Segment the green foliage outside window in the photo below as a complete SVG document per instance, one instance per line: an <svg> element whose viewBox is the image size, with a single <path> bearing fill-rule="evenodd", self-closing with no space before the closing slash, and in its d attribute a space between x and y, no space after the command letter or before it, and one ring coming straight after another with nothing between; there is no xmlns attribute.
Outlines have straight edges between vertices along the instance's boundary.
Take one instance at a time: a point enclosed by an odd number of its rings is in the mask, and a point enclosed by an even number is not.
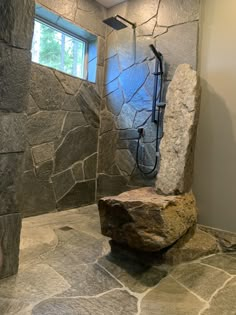
<svg viewBox="0 0 236 315"><path fill-rule="evenodd" d="M32 49L32 60L43 65L48 66L67 73L75 76L83 78L84 76L84 67L85 49L86 45L83 41L68 35L52 27L41 22L36 20L35 23L35 28Z"/></svg>

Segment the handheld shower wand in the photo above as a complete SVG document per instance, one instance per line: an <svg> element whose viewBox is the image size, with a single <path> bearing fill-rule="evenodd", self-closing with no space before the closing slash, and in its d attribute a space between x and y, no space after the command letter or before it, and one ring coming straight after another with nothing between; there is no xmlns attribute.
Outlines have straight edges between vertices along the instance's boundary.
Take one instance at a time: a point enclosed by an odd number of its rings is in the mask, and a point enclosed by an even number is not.
<svg viewBox="0 0 236 315"><path fill-rule="evenodd" d="M154 54L156 58L155 67L155 72L153 73L155 77L154 84L153 98L152 109L152 122L156 122L158 126L159 124L157 121L159 118L160 105L162 104L163 81L163 73L164 75L163 68L163 55L159 52L156 50L155 46L151 44L150 47ZM158 106L158 116L156 119L156 106ZM158 88L158 84L160 81L160 87L158 95L157 94ZM164 102L163 105L164 107Z"/></svg>
<svg viewBox="0 0 236 315"><path fill-rule="evenodd" d="M153 96L152 107L152 114L150 115L152 118L152 122L156 124L156 150L155 163L153 167L149 172L145 172L140 165L139 160L139 151L141 136L142 138L142 133L139 134L138 142L137 146L136 155L136 161L138 169L145 175L149 175L155 172L158 163L159 155L159 147L160 141L163 136L163 117L166 103L162 102L163 86L163 77L164 73L163 68L163 57L161 53L157 51L154 45L149 45L156 58L155 63L154 82ZM159 93L158 90L158 84L159 86Z"/></svg>

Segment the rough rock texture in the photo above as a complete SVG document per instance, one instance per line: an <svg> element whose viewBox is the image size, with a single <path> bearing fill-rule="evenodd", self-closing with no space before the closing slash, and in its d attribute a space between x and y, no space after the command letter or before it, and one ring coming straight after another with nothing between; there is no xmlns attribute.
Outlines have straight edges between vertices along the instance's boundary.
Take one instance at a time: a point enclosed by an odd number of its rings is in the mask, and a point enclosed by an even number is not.
<svg viewBox="0 0 236 315"><path fill-rule="evenodd" d="M46 312L50 312L48 313L54 315L61 313L61 315L72 314L78 314L78 310L82 310L83 314L89 314L89 312L95 315L112 314L122 315L127 314L133 315L137 314L137 301L134 296L130 297L129 293L125 291L117 290L112 290L105 295L100 295L98 299L93 298L89 299L81 297L77 297L72 299L58 298L53 298L43 301L35 306L32 311L32 315L46 314Z"/></svg>
<svg viewBox="0 0 236 315"><path fill-rule="evenodd" d="M148 185L152 185L152 179L148 180L136 169L136 173L120 171L118 166L123 163L117 156L118 143L120 139L130 142L125 149L130 151L128 165L132 164L135 157L135 144L134 139L138 138L136 117L143 115L142 126L146 123L146 111L150 110L153 87L153 56L148 45L160 40L160 50L164 52L166 63L166 69L173 69L167 73L170 81L172 71L179 63L187 62L195 66L196 62L197 24L197 14L198 8L197 1L191 6L184 0L179 9L179 0L174 0L170 9L167 0L165 8L162 7L168 20L166 27L160 27L157 23L160 18L159 5L164 5L158 0L133 0L115 7L108 10L107 15L119 14L137 23L136 56L135 61L134 34L130 28L119 32L113 32L102 23L107 11L95 1L76 0L67 0L62 3L52 0L39 0L38 4L45 6L60 16L76 24L98 36L98 56L93 60L89 55L89 62L97 63L97 81L95 86L53 70L43 69L39 74L39 69L36 70L36 76L32 75L32 79L36 78L40 81L38 85L31 82L31 88L35 86L35 91L31 91L30 105L27 109L28 118L27 131L33 137L29 137L30 147L50 142L54 142L54 148L58 155L63 146L63 163L58 162L56 172L51 166L55 161L55 156L50 160L35 165L32 161L32 151L28 149L27 170L34 170L36 181L43 178L50 184L51 176L69 169L73 169L75 165L80 165L75 181L79 182L94 176L94 167L92 174L84 175L85 160L88 159L88 155L78 160L70 161L67 144L71 141L62 142L69 139L69 133L78 128L89 126L98 129L100 117L100 136L99 153L96 149L93 153L99 159L98 184L99 195L107 195L112 190L115 194L128 189L127 183L131 183L135 174L136 183ZM149 142L155 137L156 129L148 126L147 130L152 130L146 136L143 148L145 154L141 154L141 161L145 168L154 164L155 156L153 147ZM100 106L94 105L99 102L95 91L99 92L100 96L104 96L103 103L103 113L110 111L111 115L103 119L100 114ZM74 141L73 146L73 156L78 157L78 149ZM114 176L113 185L112 189L107 181ZM172 8L178 8L172 21ZM42 89L46 91L43 99L40 93ZM107 68L103 79L103 67ZM125 101L129 100L128 105L123 107ZM54 93L50 93L50 87L53 87ZM103 48L107 47L107 55ZM187 14L192 19L186 19ZM127 118L126 113L131 113ZM169 33L171 37L165 37ZM142 119L138 117L138 122ZM83 138L80 143L85 141Z"/></svg>
<svg viewBox="0 0 236 315"><path fill-rule="evenodd" d="M34 14L34 7L35 3L31 0L26 0L20 3L19 1L15 0L2 0L0 4L0 18L1 22L0 29L0 39L2 39L10 45L15 47L31 50L31 44L33 29L33 20L32 18Z"/></svg>
<svg viewBox="0 0 236 315"><path fill-rule="evenodd" d="M200 229L205 232L212 234L218 241L219 245L221 248L223 252L232 252L232 253L236 251L236 234L231 232L226 231L217 229L211 227L200 225L199 224L199 229Z"/></svg>
<svg viewBox="0 0 236 315"><path fill-rule="evenodd" d="M108 174L113 174L112 170L115 162L115 153L117 140L117 136L118 136L116 131L112 131L112 132L105 133L100 137L99 142L100 143L99 150L99 156L98 169L99 173L103 173L105 172ZM106 146L110 149L108 150L103 150Z"/></svg>
<svg viewBox="0 0 236 315"><path fill-rule="evenodd" d="M168 26L189 22L194 21L199 19L199 1L195 0L181 0L183 1L177 3L176 1L172 0L164 0L166 1L161 1L159 9L158 21L158 25L167 26Z"/></svg>
<svg viewBox="0 0 236 315"><path fill-rule="evenodd" d="M63 131L62 130L63 135L65 135L71 130L75 128L80 126L84 126L88 124L87 123L82 112L68 112L64 122Z"/></svg>
<svg viewBox="0 0 236 315"><path fill-rule="evenodd" d="M71 190L62 198L58 201L58 206L59 210L70 209L78 207L78 204L82 205L81 206L85 205L92 204L95 202L95 180L88 180L90 181L85 181L79 182L73 186Z"/></svg>
<svg viewBox="0 0 236 315"><path fill-rule="evenodd" d="M17 277L1 280L0 291L0 315L29 315L33 314L62 315L154 315L195 315L203 313L205 315L236 315L235 297L236 293L236 256L232 254L218 254L189 263L181 264L175 267L163 266L151 266L147 261L143 263L120 252L115 256L109 252L108 241L100 233L99 216L95 205L82 208L24 219L21 240L21 267ZM154 253L143 253L147 256Z"/></svg>
<svg viewBox="0 0 236 315"><path fill-rule="evenodd" d="M94 85L79 79L45 67L40 65L32 64L31 85L31 97L30 108L27 112L26 130L26 134L28 141L28 147L25 156L25 163L23 181L21 204L21 208L26 216L38 214L56 210L57 208L61 210L95 202L95 192L96 186L87 181L87 180L96 178L98 137L100 106L101 100L95 89ZM32 101L34 110L32 111Z"/></svg>
<svg viewBox="0 0 236 315"><path fill-rule="evenodd" d="M6 215L0 216L0 278L4 278L13 275L17 272L18 268L19 260L19 245L20 241L21 221L21 214L10 214Z"/></svg>
<svg viewBox="0 0 236 315"><path fill-rule="evenodd" d="M120 139L109 147L109 156L114 157L119 146L121 138L127 142L125 149L130 150L128 165L136 158L136 150L137 144L133 140L138 138L137 127L143 127L145 132L141 140L141 146L139 160L144 172L155 164L156 155L155 150L156 125L148 119L152 106L152 100L154 84L155 59L148 45L153 44L163 55L165 66L163 102L164 101L167 88L178 65L185 63L190 64L195 70L197 63L198 26L199 14L199 0L161 0L130 0L108 9L108 17L118 14L137 24L136 37L130 27L116 32L107 26L106 41L106 49L103 109L101 116L109 110L112 114L109 118L109 125L107 117L101 119L100 132L102 136L99 145L100 149L98 159L103 161L98 164L104 164L104 154L107 150L108 145L105 139L105 131L107 139L112 138L117 130ZM112 157L112 163L107 159L107 166L98 169L98 178L110 177L119 175L124 177L131 185L135 182L139 186L152 186L156 171L148 177L142 174L138 168L134 173L119 174L110 171L124 162L120 154L115 161ZM110 190L108 185L99 186L104 181L98 180L98 186L99 194L108 195ZM117 188L116 194L120 193L120 189L116 184ZM123 185L123 191L128 188ZM160 164L158 158L157 169Z"/></svg>
<svg viewBox="0 0 236 315"><path fill-rule="evenodd" d="M226 253L220 254L217 256L213 256L207 257L203 259L203 263L205 263L209 265L210 266L218 268L223 268L228 274L236 276L236 266L235 262L236 254L235 252L227 255Z"/></svg>
<svg viewBox="0 0 236 315"><path fill-rule="evenodd" d="M35 164L39 164L46 161L50 160L53 158L54 150L54 144L53 142L51 143L46 143L38 146L32 147L32 154L34 161Z"/></svg>
<svg viewBox="0 0 236 315"><path fill-rule="evenodd" d="M56 198L56 200L59 200L68 193L73 186L74 186L75 182L71 169L64 171L55 175L51 177Z"/></svg>
<svg viewBox="0 0 236 315"><path fill-rule="evenodd" d="M89 0L90 1L80 0L78 4L77 10L75 18L75 23L82 26L89 31L91 31L94 33L103 37L105 34L105 29L104 25L102 21L106 16L106 9L102 6L96 2Z"/></svg>
<svg viewBox="0 0 236 315"><path fill-rule="evenodd" d="M84 171L85 179L95 179L96 177L97 161L97 152L89 157L84 161Z"/></svg>
<svg viewBox="0 0 236 315"><path fill-rule="evenodd" d="M25 217L26 216L37 215L49 212L56 209L56 203L55 199L52 185L49 180L41 179L36 177L34 171L27 171L23 174L21 191L20 198L20 207Z"/></svg>
<svg viewBox="0 0 236 315"><path fill-rule="evenodd" d="M40 214L58 209L63 210L63 205L66 209L70 206L77 207L86 203L95 203L95 183L98 154L98 139L100 120L100 105L103 86L105 34L105 24L101 22L105 17L106 9L94 0L66 0L62 3L52 0L40 0L36 2L38 6L42 5L48 10L59 16L55 24L60 25L64 17L66 23L70 22L97 36L97 43L93 34L90 38L93 44L89 44L88 61L88 66L90 70L92 62L97 70L92 76L88 72L88 81L82 80L44 66L32 63L31 76L23 75L26 60L30 63L30 53L24 49L16 49L9 52L4 42L11 38L19 42L24 31L28 41L21 48L31 45L29 29L32 35L33 25L26 24L29 19L27 15L31 8L26 8L30 0L25 0L21 7L24 13L20 11L16 0L10 0L9 10L4 10L8 2L4 0L0 5L0 15L2 22L0 29L0 38L2 42L0 46L0 52L4 78L11 77L15 80L8 86L5 78L0 85L3 91L8 91L8 105L5 104L5 96L3 92L3 101L0 100L0 107L7 111L20 111L18 106L26 96L25 91L29 91L29 78L31 78L29 104L26 108L27 117L26 124L27 149L24 159L24 171L21 204L21 208L25 216ZM15 130L21 135L19 128L14 129L14 124L8 121L8 130ZM19 11L19 16L12 18L6 16L6 12L13 13ZM10 24L15 25L12 33L4 28ZM10 145L4 132L4 148ZM22 88L22 92L16 95L15 91ZM22 141L17 141L18 149ZM16 29L20 30L20 34L16 34ZM7 73L10 68L15 71ZM34 0L30 5L34 6Z"/></svg>
<svg viewBox="0 0 236 315"><path fill-rule="evenodd" d="M135 161L132 155L129 150L123 149L125 150L117 150L116 155L116 163L120 171L125 175L131 175L135 167Z"/></svg>
<svg viewBox="0 0 236 315"><path fill-rule="evenodd" d="M216 239L209 234L202 231L198 229L192 233L188 233L185 235L165 253L164 253L162 258L165 263L173 265L197 259L201 257L213 254L217 252L218 248Z"/></svg>
<svg viewBox="0 0 236 315"><path fill-rule="evenodd" d="M29 71L31 63L31 56L29 50L19 49L7 45L3 42L0 42L0 65L2 76L0 83L1 94L0 101L0 109L9 112L22 112L25 108L28 101L29 83L29 79L30 75Z"/></svg>
<svg viewBox="0 0 236 315"><path fill-rule="evenodd" d="M60 111L41 111L32 115L27 119L26 126L26 136L28 141L30 145L38 145L44 143L53 141L59 138L61 133L61 126L65 117L65 113ZM45 97L42 93L40 97Z"/></svg>
<svg viewBox="0 0 236 315"><path fill-rule="evenodd" d="M74 130L70 131L66 136L64 140L57 150L55 154L55 172L60 172L68 168L75 163L80 160L84 159L92 154L97 151L97 142L98 140L97 129L92 127L88 126L86 127L79 127ZM74 148L78 148L75 150Z"/></svg>
<svg viewBox="0 0 236 315"><path fill-rule="evenodd" d="M162 52L165 61L167 65L165 69L165 76L167 80L172 80L173 76L178 65L185 63L190 64L195 70L197 65L197 43L196 39L198 38L198 22L192 22L190 23L177 25L171 28L165 33L157 37L156 43L156 47Z"/></svg>
<svg viewBox="0 0 236 315"><path fill-rule="evenodd" d="M100 105L100 101L101 101L99 96L92 85L87 84L83 83L81 87L77 96L78 103L80 104L81 110L87 122L92 126L98 129L100 121L99 118Z"/></svg>
<svg viewBox="0 0 236 315"><path fill-rule="evenodd" d="M74 164L72 168L73 176L74 177L76 181L82 181L84 178L84 173L83 162L78 162Z"/></svg>
<svg viewBox="0 0 236 315"><path fill-rule="evenodd" d="M131 247L117 242L117 241L110 240L111 252L112 257L117 257L122 256L126 259L131 259L135 261L140 263L158 267L162 266L168 271L173 266L195 260L205 256L208 256L217 253L219 249L216 239L209 234L196 229L196 226L193 226L178 240L173 244L165 248L153 252L149 252ZM228 266L228 268L235 273L235 267L229 267L231 262L230 259L222 259L220 269L223 265L226 270ZM231 258L232 261L236 258ZM214 261L212 263L214 266Z"/></svg>
<svg viewBox="0 0 236 315"><path fill-rule="evenodd" d="M116 256L116 257L111 254L101 257L98 261L99 265L106 269L109 273L113 275L122 283L132 291L135 292L141 293L145 292L148 288L153 287L159 283L167 274L165 270L150 266L129 258L121 254Z"/></svg>
<svg viewBox="0 0 236 315"><path fill-rule="evenodd" d="M118 192L118 193L122 193L123 191L128 190L127 183L128 181L126 177L118 175L110 175L100 174L97 179L98 187L97 194L99 199L100 198L106 196L107 194L112 195Z"/></svg>
<svg viewBox="0 0 236 315"><path fill-rule="evenodd" d="M33 99L37 105L41 110L56 110L60 109L65 97L65 94L59 81L51 69L46 68L36 64L34 64L31 71L31 95ZM46 97L42 98L42 90L45 96Z"/></svg>
<svg viewBox="0 0 236 315"><path fill-rule="evenodd" d="M186 264L182 264L173 269L171 273L171 277L184 286L189 290L190 290L199 297L207 301L211 300L212 295L214 295L217 288L223 287L225 283L231 277L225 272L226 268L211 268L209 265L205 264L205 260L201 259L200 261ZM211 257L216 257L220 259L220 255L211 255ZM202 262L203 264L199 263Z"/></svg>
<svg viewBox="0 0 236 315"><path fill-rule="evenodd" d="M0 144L0 153L19 152L20 152L24 151L25 147L25 143L24 128L25 119L24 115L19 113L19 114L14 113L10 114L5 114L1 113L0 118L0 135L1 139Z"/></svg>
<svg viewBox="0 0 236 315"><path fill-rule="evenodd" d="M181 194L187 192L191 189L193 169L193 159L197 125L199 113L199 100L200 92L199 81L196 73L188 64L183 64L178 67L176 71L173 79L169 87L167 95L167 104L164 121L164 136L161 142L160 150L161 158L159 171L157 176L156 187L158 194L170 195Z"/></svg>
<svg viewBox="0 0 236 315"><path fill-rule="evenodd" d="M27 106L29 98L29 91L31 56L30 50L33 30L34 0L19 1L15 0L4 0L0 2L0 108L0 176L1 180L0 187L0 279L6 277L14 275L18 270L18 263L21 223L21 216L19 213L19 202L21 177L23 160L23 153L25 150L25 118L24 111ZM30 113L33 111L32 101Z"/></svg>
<svg viewBox="0 0 236 315"><path fill-rule="evenodd" d="M132 0L128 2L127 7L127 15L131 20L135 22L139 25L144 24L144 23L149 21L151 16L155 16L157 12L160 0Z"/></svg>
<svg viewBox="0 0 236 315"><path fill-rule="evenodd" d="M0 179L1 177L0 186L0 215L10 214L15 213L19 211L18 206L18 200L17 195L20 184L20 174L22 170L23 153L19 154L17 153L13 153L9 154L0 154Z"/></svg>
<svg viewBox="0 0 236 315"><path fill-rule="evenodd" d="M145 81L149 73L148 66L145 64L138 64L122 72L119 79L124 92L125 100L127 102L129 102L143 84ZM135 80L132 79L135 78ZM129 84L126 83L129 82Z"/></svg>
<svg viewBox="0 0 236 315"><path fill-rule="evenodd" d="M112 58L108 59L107 63L105 68L106 74L105 84L107 84L119 77L120 71L119 64L117 56L113 56Z"/></svg>
<svg viewBox="0 0 236 315"><path fill-rule="evenodd" d="M54 168L53 161L54 160L48 160L38 165L37 164L35 169L36 173L36 177L43 180L49 180L51 175L52 175L53 171L53 166Z"/></svg>
<svg viewBox="0 0 236 315"><path fill-rule="evenodd" d="M124 103L124 97L122 91L119 89L116 90L108 95L106 101L107 101L107 105L108 109L109 110L115 115L119 115L122 107Z"/></svg>
<svg viewBox="0 0 236 315"><path fill-rule="evenodd" d="M184 314L193 315L198 314L205 305L205 303L201 300L199 300L197 296L193 294L183 286L170 277L168 277L153 290L146 295L142 301L141 306L141 315L156 315L158 310L158 315L165 315L169 314L174 315L180 315Z"/></svg>
<svg viewBox="0 0 236 315"><path fill-rule="evenodd" d="M98 202L100 216L102 233L107 236L110 237L118 243L127 245L132 248L152 252L158 251L171 245L187 232L189 228L195 224L197 219L197 211L193 194L191 193L179 196L165 196L157 195L153 188L143 188L124 193L116 197L105 197Z"/></svg>
<svg viewBox="0 0 236 315"><path fill-rule="evenodd" d="M219 290L215 296L213 296L212 302L210 306L201 314L205 315L226 314L232 315L235 314L236 310L235 303L236 286L236 282L235 277L228 282L222 290Z"/></svg>

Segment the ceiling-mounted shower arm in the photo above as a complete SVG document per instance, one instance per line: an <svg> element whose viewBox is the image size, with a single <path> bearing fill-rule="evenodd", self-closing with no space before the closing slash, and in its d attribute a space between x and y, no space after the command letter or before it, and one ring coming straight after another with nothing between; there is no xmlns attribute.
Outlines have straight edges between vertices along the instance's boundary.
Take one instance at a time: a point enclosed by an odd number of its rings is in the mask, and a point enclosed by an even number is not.
<svg viewBox="0 0 236 315"><path fill-rule="evenodd" d="M122 20L131 25L133 29L135 29L137 25L137 24L130 21L123 17L119 15L117 15L114 17Z"/></svg>

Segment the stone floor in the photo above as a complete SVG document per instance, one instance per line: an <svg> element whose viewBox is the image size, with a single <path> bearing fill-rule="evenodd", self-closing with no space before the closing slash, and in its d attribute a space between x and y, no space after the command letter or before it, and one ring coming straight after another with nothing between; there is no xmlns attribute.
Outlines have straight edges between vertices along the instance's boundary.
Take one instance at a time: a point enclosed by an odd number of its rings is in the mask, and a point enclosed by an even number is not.
<svg viewBox="0 0 236 315"><path fill-rule="evenodd" d="M7 315L107 315L227 315L236 315L236 253L215 255L190 263L181 265L170 271L169 275L165 277L166 273L165 269L138 264L121 256L116 258L109 256L109 249L108 240L101 235L98 214L96 206L90 206L74 210L24 219L21 246L20 269L18 275L4 280L0 281L0 315Z"/></svg>

